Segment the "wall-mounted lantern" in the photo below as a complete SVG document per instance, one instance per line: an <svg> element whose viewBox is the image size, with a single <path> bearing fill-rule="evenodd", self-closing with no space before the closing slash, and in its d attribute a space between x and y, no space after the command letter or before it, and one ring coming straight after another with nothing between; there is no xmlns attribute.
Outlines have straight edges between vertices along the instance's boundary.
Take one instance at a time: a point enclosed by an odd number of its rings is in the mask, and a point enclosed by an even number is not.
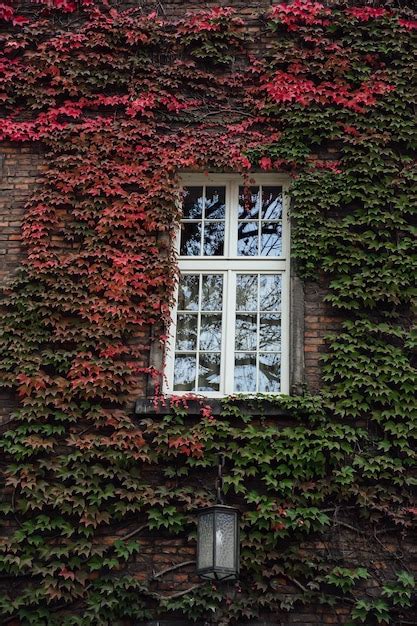
<svg viewBox="0 0 417 626"><path fill-rule="evenodd" d="M219 461L219 472L217 484L217 504L199 511L198 516L197 541L197 572L200 577L207 579L220 581L233 580L237 579L239 574L239 555L240 551L239 536L239 523L240 513L238 509L223 504L222 485L222 471L224 464L224 456L221 455Z"/></svg>

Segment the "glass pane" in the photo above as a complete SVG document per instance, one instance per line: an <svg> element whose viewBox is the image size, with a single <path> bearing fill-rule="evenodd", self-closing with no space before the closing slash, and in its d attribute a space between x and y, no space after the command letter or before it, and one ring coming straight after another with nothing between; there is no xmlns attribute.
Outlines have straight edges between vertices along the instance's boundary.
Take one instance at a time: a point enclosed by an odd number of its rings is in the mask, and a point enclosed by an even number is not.
<svg viewBox="0 0 417 626"><path fill-rule="evenodd" d="M237 274L236 295L236 307L237 311L257 311L258 274Z"/></svg>
<svg viewBox="0 0 417 626"><path fill-rule="evenodd" d="M223 282L223 276L218 274L202 275L202 299L201 310L218 311L222 311Z"/></svg>
<svg viewBox="0 0 417 626"><path fill-rule="evenodd" d="M238 231L237 252L239 256L254 256L258 254L258 239L259 225L258 221L239 222L238 227Z"/></svg>
<svg viewBox="0 0 417 626"><path fill-rule="evenodd" d="M269 311L280 311L281 305L281 277L279 274L269 275L263 274L260 278L260 310Z"/></svg>
<svg viewBox="0 0 417 626"><path fill-rule="evenodd" d="M191 310L195 311L198 310L199 290L199 274L186 274L181 276L179 285L178 306L178 310Z"/></svg>
<svg viewBox="0 0 417 626"><path fill-rule="evenodd" d="M224 233L225 227L224 222L205 222L204 237L203 254L206 256L223 256L224 237Z"/></svg>
<svg viewBox="0 0 417 626"><path fill-rule="evenodd" d="M260 354L259 359L259 392L270 393L280 391L280 368L281 354Z"/></svg>
<svg viewBox="0 0 417 626"><path fill-rule="evenodd" d="M259 349L266 351L281 350L281 319L279 315L266 314L268 315L261 315L260 320L260 326Z"/></svg>
<svg viewBox="0 0 417 626"><path fill-rule="evenodd" d="M241 314L236 316L235 347L236 350L256 350L257 336L257 315L243 315Z"/></svg>
<svg viewBox="0 0 417 626"><path fill-rule="evenodd" d="M240 186L239 191L238 218L241 219L256 219L259 217L260 203L260 192L258 186L246 187Z"/></svg>
<svg viewBox="0 0 417 626"><path fill-rule="evenodd" d="M207 219L225 219L225 187L207 187L206 190L205 217Z"/></svg>
<svg viewBox="0 0 417 626"><path fill-rule="evenodd" d="M185 256L199 256L201 253L201 222L183 222L181 225L181 234L180 255Z"/></svg>
<svg viewBox="0 0 417 626"><path fill-rule="evenodd" d="M196 355L181 355L177 354L175 358L174 371L174 390L179 391L191 391L195 389L196 363Z"/></svg>
<svg viewBox="0 0 417 626"><path fill-rule="evenodd" d="M199 368L198 391L219 391L220 385L220 353L200 353L199 358Z"/></svg>
<svg viewBox="0 0 417 626"><path fill-rule="evenodd" d="M176 339L176 350L196 350L197 344L197 314L183 314L179 313L177 316Z"/></svg>
<svg viewBox="0 0 417 626"><path fill-rule="evenodd" d="M183 219L199 219L202 217L203 203L203 186L188 186L184 188L183 213Z"/></svg>
<svg viewBox="0 0 417 626"><path fill-rule="evenodd" d="M282 256L282 228L281 223L267 222L262 222L261 229L261 233L260 256Z"/></svg>
<svg viewBox="0 0 417 626"><path fill-rule="evenodd" d="M210 568L214 566L213 559L213 513L208 513L199 517L198 526L198 563L197 565L198 569Z"/></svg>
<svg viewBox="0 0 417 626"><path fill-rule="evenodd" d="M261 215L262 219L270 219L268 220L282 219L282 188L273 186L263 186L262 191L262 210Z"/></svg>
<svg viewBox="0 0 417 626"><path fill-rule="evenodd" d="M232 514L222 513L216 513L216 566L218 567L232 569L235 567L235 541L234 541L236 530L236 516Z"/></svg>
<svg viewBox="0 0 417 626"><path fill-rule="evenodd" d="M200 350L211 351L216 351L221 349L221 314L201 314L200 341Z"/></svg>
<svg viewBox="0 0 417 626"><path fill-rule="evenodd" d="M240 353L235 353L235 360L234 388L236 392L256 392L256 354Z"/></svg>

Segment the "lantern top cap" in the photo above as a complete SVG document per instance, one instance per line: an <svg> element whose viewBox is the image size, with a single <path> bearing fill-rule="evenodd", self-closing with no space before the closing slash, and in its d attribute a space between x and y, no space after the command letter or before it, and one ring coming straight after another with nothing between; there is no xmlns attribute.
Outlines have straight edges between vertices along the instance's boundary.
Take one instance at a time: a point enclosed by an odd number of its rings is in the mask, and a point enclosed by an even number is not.
<svg viewBox="0 0 417 626"><path fill-rule="evenodd" d="M219 504L215 504L208 507L203 508L198 511L198 515L204 515L215 511L224 512L235 513L239 515L240 515L240 511L238 508L231 506Z"/></svg>

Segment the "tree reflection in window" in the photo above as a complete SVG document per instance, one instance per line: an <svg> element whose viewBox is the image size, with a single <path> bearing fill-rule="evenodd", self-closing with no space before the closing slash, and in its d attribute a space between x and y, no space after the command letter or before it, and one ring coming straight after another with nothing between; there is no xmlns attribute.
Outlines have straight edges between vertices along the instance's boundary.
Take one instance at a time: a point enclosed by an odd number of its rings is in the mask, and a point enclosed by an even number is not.
<svg viewBox="0 0 417 626"><path fill-rule="evenodd" d="M223 274L183 274L180 279L178 301L174 371L174 391L218 391L220 387L220 376L222 329Z"/></svg>
<svg viewBox="0 0 417 626"><path fill-rule="evenodd" d="M281 274L259 273L237 274L236 281L235 357L235 392L256 392L271 393L280 391L281 330Z"/></svg>
<svg viewBox="0 0 417 626"><path fill-rule="evenodd" d="M278 257L282 255L282 188L275 186L254 186L247 188L240 186L239 191L238 217L237 256L249 256Z"/></svg>
<svg viewBox="0 0 417 626"><path fill-rule="evenodd" d="M181 232L180 255L185 256L222 256L224 252L225 222L225 186L216 187L204 186L189 186L184 189L183 216L181 223Z"/></svg>

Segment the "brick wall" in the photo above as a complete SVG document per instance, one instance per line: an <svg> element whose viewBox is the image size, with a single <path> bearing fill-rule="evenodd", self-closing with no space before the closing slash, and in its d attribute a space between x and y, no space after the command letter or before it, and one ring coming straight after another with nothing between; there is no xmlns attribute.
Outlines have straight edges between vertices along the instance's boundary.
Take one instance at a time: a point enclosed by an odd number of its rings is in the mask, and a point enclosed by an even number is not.
<svg viewBox="0 0 417 626"><path fill-rule="evenodd" d="M6 285L21 263L24 255L21 244L21 223L25 210L25 206L42 172L42 156L38 151L34 151L33 146L28 147L3 144L0 148L0 285ZM8 422L12 411L16 408L16 400L11 394L0 392L0 426Z"/></svg>
<svg viewBox="0 0 417 626"><path fill-rule="evenodd" d="M42 158L39 152L33 151L33 146L27 147L20 147L2 144L0 148L0 279L2 283L14 272L21 262L23 252L21 246L21 223L25 209L25 205L42 173Z"/></svg>

